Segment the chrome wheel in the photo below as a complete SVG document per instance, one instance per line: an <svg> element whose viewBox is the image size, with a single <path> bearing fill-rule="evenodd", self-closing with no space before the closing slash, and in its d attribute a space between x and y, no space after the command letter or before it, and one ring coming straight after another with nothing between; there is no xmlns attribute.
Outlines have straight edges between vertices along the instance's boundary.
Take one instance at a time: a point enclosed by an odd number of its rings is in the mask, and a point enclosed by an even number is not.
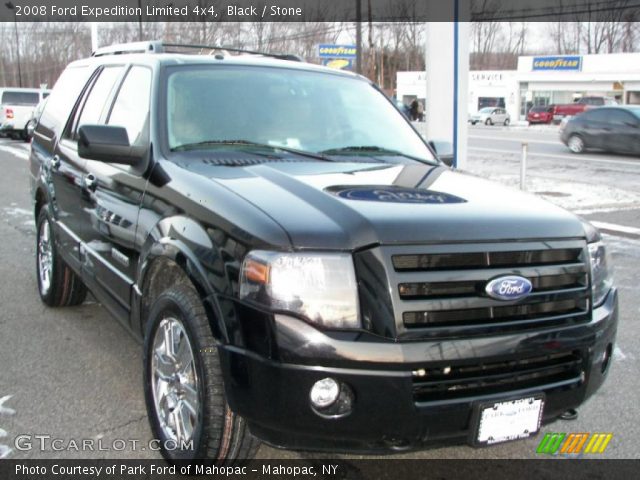
<svg viewBox="0 0 640 480"><path fill-rule="evenodd" d="M584 148L584 142L581 137L575 135L571 137L570 137L568 142L568 146L570 150L574 153L579 153L583 152Z"/></svg>
<svg viewBox="0 0 640 480"><path fill-rule="evenodd" d="M199 405L198 382L195 366L193 351L184 326L181 321L175 318L164 318L159 324L154 337L151 365L152 387L155 411L160 427L167 438L178 442L178 446L183 442L188 442L193 438L194 432L199 421L200 409Z"/></svg>
<svg viewBox="0 0 640 480"><path fill-rule="evenodd" d="M46 295L51 287L53 263L53 252L50 226L49 222L46 220L41 222L38 238L37 254L38 262L38 270L40 286L42 295Z"/></svg>

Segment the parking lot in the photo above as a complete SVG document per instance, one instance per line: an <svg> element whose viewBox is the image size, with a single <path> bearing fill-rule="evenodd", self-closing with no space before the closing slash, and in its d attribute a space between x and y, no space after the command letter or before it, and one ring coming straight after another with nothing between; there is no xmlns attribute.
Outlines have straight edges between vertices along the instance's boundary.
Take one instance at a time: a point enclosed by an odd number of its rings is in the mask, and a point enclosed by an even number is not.
<svg viewBox="0 0 640 480"><path fill-rule="evenodd" d="M0 294L0 457L17 458L67 457L80 458L155 458L157 453L148 449L115 451L63 452L16 451L12 441L19 434L42 434L61 439L104 439L106 444L118 439L137 439L142 446L151 438L141 386L141 348L100 305L90 301L77 308L49 309L44 307L37 295L34 252L35 242L34 222L29 198L27 166L28 144L3 138L0 142L0 239L0 271L3 285ZM613 438L604 455L608 458L640 458L635 447L640 430L634 404L640 400L640 380L637 374L640 355L640 289L638 285L640 256L640 158L594 153L573 156L559 141L555 127L495 127L475 126L469 128L469 158L465 170L518 188L521 148L523 141L529 145L527 189L596 222L604 231L613 256L617 284L620 290L620 324L612 369L606 383L581 409L577 421L561 421L543 427L541 432L613 432ZM397 455L398 458L533 458L540 437L483 449L458 446ZM261 446L259 458L308 458L312 455Z"/></svg>

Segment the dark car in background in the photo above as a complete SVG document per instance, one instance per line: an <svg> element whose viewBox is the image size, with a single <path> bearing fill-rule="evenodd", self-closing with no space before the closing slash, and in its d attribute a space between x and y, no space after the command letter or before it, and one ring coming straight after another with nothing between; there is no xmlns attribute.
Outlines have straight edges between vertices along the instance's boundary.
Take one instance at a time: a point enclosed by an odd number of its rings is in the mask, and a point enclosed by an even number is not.
<svg viewBox="0 0 640 480"><path fill-rule="evenodd" d="M553 122L554 112L554 105L548 105L546 106L538 106L532 107L529 111L527 115L527 120L529 125L534 124L549 124Z"/></svg>
<svg viewBox="0 0 640 480"><path fill-rule="evenodd" d="M561 129L561 140L574 153L581 153L588 149L594 149L619 153L640 155L640 106L617 106L615 107L602 107L587 111L569 120Z"/></svg>

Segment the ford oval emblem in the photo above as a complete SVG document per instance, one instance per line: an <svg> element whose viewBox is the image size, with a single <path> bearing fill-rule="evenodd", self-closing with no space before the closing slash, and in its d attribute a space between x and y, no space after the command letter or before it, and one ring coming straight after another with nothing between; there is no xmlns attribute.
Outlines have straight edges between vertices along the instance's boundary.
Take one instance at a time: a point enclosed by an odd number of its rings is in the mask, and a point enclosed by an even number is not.
<svg viewBox="0 0 640 480"><path fill-rule="evenodd" d="M518 300L524 298L530 294L532 290L532 285L530 281L524 277L512 275L513 276L504 276L496 278L487 283L485 290L488 295L494 299L508 301Z"/></svg>

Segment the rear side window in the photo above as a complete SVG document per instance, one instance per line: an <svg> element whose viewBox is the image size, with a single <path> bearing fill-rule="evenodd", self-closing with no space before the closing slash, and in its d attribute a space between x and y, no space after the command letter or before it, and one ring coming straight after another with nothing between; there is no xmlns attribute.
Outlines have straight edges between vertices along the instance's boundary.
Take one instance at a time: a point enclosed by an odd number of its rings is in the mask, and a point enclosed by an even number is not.
<svg viewBox="0 0 640 480"><path fill-rule="evenodd" d="M93 70L85 66L67 68L61 75L55 85L53 90L48 99L46 106L36 130L49 138L53 137L56 129L63 128L82 90Z"/></svg>
<svg viewBox="0 0 640 480"><path fill-rule="evenodd" d="M86 98L74 130L85 124L97 124L101 123L107 112L108 101L112 96L116 83L124 67L118 66L104 68L99 74Z"/></svg>
<svg viewBox="0 0 640 480"><path fill-rule="evenodd" d="M119 91L112 109L108 122L109 125L121 126L126 128L130 144L135 144L142 132L148 116L149 108L151 80L151 72L148 68L137 66L133 66L129 71Z"/></svg>
<svg viewBox="0 0 640 480"><path fill-rule="evenodd" d="M618 110L611 110L609 113L609 121L613 124L620 125L635 124L636 120L632 115L624 111Z"/></svg>
<svg viewBox="0 0 640 480"><path fill-rule="evenodd" d="M597 122L608 122L609 118L606 110L604 109L594 109L583 114L583 117L585 120Z"/></svg>
<svg viewBox="0 0 640 480"><path fill-rule="evenodd" d="M1 103L5 105L29 105L36 106L39 102L39 93L35 92L11 91L5 91L2 96Z"/></svg>

